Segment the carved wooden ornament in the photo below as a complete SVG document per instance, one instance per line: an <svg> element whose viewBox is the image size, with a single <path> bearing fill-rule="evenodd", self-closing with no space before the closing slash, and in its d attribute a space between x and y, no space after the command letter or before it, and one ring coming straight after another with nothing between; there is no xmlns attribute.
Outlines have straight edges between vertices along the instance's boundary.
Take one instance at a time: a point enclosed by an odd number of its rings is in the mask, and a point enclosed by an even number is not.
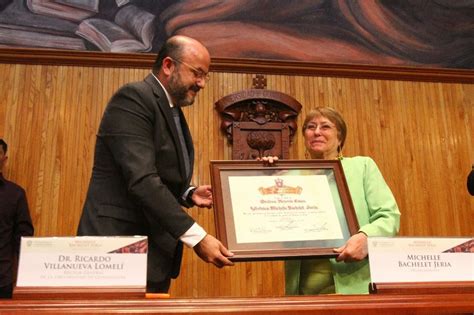
<svg viewBox="0 0 474 315"><path fill-rule="evenodd" d="M286 94L280 92L263 89L250 89L231 94L222 98L215 103L215 108L219 112L222 119L221 125L221 129L225 134L231 144L233 144L232 159L237 160L253 159L264 156L277 156L283 159L289 159L289 146L297 129L297 125L296 118L302 107L300 103L292 97Z"/></svg>

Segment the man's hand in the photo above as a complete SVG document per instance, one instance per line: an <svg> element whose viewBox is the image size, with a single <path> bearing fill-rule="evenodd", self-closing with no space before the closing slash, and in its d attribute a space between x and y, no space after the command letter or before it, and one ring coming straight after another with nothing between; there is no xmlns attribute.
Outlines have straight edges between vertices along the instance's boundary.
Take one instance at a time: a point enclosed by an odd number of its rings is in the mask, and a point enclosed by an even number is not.
<svg viewBox="0 0 474 315"><path fill-rule="evenodd" d="M334 252L339 253L338 257L335 259L338 261L350 262L359 261L363 259L368 256L367 239L367 235L361 232L359 232L351 237L346 243L346 244L334 250Z"/></svg>
<svg viewBox="0 0 474 315"><path fill-rule="evenodd" d="M193 249L200 258L206 262L211 263L220 268L227 266L231 266L235 265L226 257L232 257L233 255L222 243L211 235L207 234L199 243L195 245Z"/></svg>
<svg viewBox="0 0 474 315"><path fill-rule="evenodd" d="M204 185L197 187L193 194L191 198L196 206L201 207L209 208L212 207L213 202L212 197L212 187L209 185Z"/></svg>

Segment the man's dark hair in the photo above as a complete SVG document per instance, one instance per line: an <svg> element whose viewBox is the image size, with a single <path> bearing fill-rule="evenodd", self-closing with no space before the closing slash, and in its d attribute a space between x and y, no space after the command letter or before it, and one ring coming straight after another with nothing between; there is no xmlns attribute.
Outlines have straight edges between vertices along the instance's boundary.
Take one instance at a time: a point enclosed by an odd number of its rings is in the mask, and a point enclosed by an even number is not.
<svg viewBox="0 0 474 315"><path fill-rule="evenodd" d="M0 139L0 147L1 145L5 154L7 153L8 146L6 142L2 139Z"/></svg>
<svg viewBox="0 0 474 315"><path fill-rule="evenodd" d="M153 66L153 73L157 73L161 67L162 65L163 60L167 57L171 57L171 58L176 60L180 60L182 55L183 49L183 44L179 41L175 39L171 38L166 41L163 45L158 53L157 57Z"/></svg>

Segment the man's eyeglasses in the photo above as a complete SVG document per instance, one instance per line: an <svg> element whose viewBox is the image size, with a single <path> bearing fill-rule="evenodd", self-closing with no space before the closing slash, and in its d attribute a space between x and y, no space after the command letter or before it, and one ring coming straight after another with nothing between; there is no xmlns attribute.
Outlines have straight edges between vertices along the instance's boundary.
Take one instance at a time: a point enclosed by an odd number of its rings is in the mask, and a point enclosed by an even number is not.
<svg viewBox="0 0 474 315"><path fill-rule="evenodd" d="M206 81L206 82L209 81L210 78L209 73L207 73L190 65L185 62L178 59L169 58L178 63L180 63L186 66L190 69L191 69L195 77L196 78L201 80L202 79Z"/></svg>

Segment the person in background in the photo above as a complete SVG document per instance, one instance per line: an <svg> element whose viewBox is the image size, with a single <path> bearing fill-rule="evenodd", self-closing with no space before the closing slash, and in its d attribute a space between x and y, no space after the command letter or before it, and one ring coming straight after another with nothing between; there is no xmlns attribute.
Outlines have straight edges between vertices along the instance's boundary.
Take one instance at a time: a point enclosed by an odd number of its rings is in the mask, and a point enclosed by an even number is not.
<svg viewBox="0 0 474 315"><path fill-rule="evenodd" d="M0 298L11 298L12 294L14 277L16 270L21 238L23 236L33 236L34 230L31 219L28 206L25 190L21 187L13 182L6 180L3 176L2 171L7 159L7 154L8 144L2 139L0 139Z"/></svg>
<svg viewBox="0 0 474 315"><path fill-rule="evenodd" d="M376 164L370 157L361 156L349 157L343 157L342 152L347 132L346 124L341 115L331 107L318 107L306 116L302 130L306 147L312 159L340 159L342 164L360 228L342 247L333 250L338 254L337 259L315 259L293 260L285 262L286 284L286 295L335 293L350 294L360 294L367 293L370 280L370 274L368 262L367 236L395 236L399 230L400 213L394 197Z"/></svg>
<svg viewBox="0 0 474 315"><path fill-rule="evenodd" d="M200 258L219 267L234 264L227 258L233 255L220 241L205 232L181 207L197 206L209 208L212 204L212 191L209 185L195 187L190 184L193 172L194 149L190 132L181 108L192 104L198 92L206 86L210 62L209 51L199 42L186 36L173 36L167 40L159 52L151 73L142 81L125 85L112 97L103 115L97 137L93 170L78 230L78 235L105 236L134 235L148 235L147 293L166 293L169 289L171 279L178 276L181 263L183 243L194 250Z"/></svg>

